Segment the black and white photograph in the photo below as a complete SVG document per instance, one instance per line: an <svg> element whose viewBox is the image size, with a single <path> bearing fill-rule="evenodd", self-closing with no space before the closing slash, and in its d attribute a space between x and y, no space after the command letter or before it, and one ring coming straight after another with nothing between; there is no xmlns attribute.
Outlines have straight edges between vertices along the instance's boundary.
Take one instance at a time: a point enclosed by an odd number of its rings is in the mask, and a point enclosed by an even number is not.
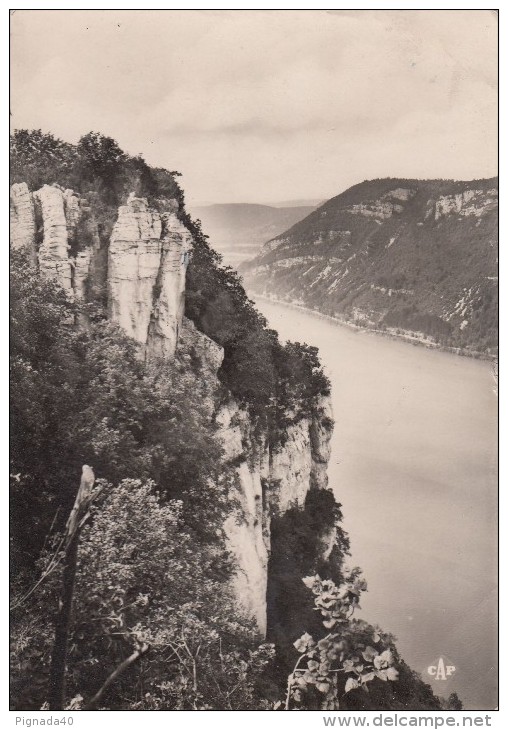
<svg viewBox="0 0 508 730"><path fill-rule="evenodd" d="M20 9L10 10L9 346L10 710L41 718L80 717L82 712L214 711L319 712L319 726L345 717L409 713L458 718L498 710L498 564L498 9L363 9Z"/></svg>

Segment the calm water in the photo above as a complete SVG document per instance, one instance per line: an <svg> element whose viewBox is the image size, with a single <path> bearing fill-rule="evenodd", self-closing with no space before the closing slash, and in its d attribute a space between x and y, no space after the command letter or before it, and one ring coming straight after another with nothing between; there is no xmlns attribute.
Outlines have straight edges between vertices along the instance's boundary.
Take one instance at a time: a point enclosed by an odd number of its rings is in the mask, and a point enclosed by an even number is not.
<svg viewBox="0 0 508 730"><path fill-rule="evenodd" d="M374 334L357 332L285 306L258 300L257 306L281 337L317 346L332 384L335 427L329 472L330 484L343 506L345 527L351 537L352 563L362 566L369 585L359 615L396 634L402 657L428 681L432 681L426 670L441 657L457 667L453 679L431 682L437 694L444 696L456 690L468 709L493 709L497 704L497 595L497 402L490 364L399 342Z"/></svg>

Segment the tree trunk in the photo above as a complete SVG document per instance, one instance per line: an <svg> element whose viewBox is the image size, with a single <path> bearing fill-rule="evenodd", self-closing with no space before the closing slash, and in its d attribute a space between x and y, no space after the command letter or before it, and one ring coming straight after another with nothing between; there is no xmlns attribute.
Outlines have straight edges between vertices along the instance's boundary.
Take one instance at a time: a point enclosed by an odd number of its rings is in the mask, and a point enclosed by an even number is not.
<svg viewBox="0 0 508 730"><path fill-rule="evenodd" d="M72 606L77 560L79 534L77 530L70 540L66 551L63 576L62 596L59 603L59 608L55 625L55 638L51 661L49 696L49 710L63 710L65 705L65 677L66 669L68 636L71 622Z"/></svg>
<svg viewBox="0 0 508 730"><path fill-rule="evenodd" d="M73 596L77 564L78 547L80 531L92 498L92 489L95 477L92 468L84 464L82 468L82 476L75 502L66 525L64 566L63 571L62 591L55 623L55 638L51 660L48 703L50 710L63 710L65 706L65 677L66 671L68 638L71 621Z"/></svg>

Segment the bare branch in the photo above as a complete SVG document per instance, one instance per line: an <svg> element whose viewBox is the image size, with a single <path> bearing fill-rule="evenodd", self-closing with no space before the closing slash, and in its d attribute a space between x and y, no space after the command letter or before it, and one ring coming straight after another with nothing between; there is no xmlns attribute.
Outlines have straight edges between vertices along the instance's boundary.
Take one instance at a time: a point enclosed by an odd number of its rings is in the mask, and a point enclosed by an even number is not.
<svg viewBox="0 0 508 730"><path fill-rule="evenodd" d="M83 706L83 711L93 710L109 686L125 671L147 653L149 646L148 644L144 644L125 660L111 673L97 693L92 697L90 701Z"/></svg>

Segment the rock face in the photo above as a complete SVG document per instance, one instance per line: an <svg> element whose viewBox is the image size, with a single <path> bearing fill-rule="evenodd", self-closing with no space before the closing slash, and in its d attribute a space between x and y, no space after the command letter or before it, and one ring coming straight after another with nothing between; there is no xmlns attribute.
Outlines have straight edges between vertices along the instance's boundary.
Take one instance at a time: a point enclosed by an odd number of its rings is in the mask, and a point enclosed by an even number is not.
<svg viewBox="0 0 508 730"><path fill-rule="evenodd" d="M271 443L267 432L259 429L251 420L248 411L231 398L217 408L217 394L221 387L217 374L223 359L223 349L198 330L195 325L184 317L178 349L178 359L199 362L201 388L200 395L210 417L215 422L223 449L225 464L234 469L238 510L230 515L225 524L225 529L237 566L233 581L235 593L246 614L253 618L261 635L266 633L267 616L266 599L268 575L268 563L271 547L270 523L273 516L282 514L292 506L303 506L308 491L313 488L327 488L327 472L333 423L330 397L316 397L311 417L298 418L293 414L287 414L294 421L286 430L280 443ZM333 529L322 549L324 558L332 548L335 533Z"/></svg>
<svg viewBox="0 0 508 730"><path fill-rule="evenodd" d="M35 217L33 197L26 183L13 184L10 191L10 217L11 245L14 250L18 250L26 247L34 263L36 259L35 236Z"/></svg>
<svg viewBox="0 0 508 730"><path fill-rule="evenodd" d="M108 297L110 318L116 322L148 352L153 356L172 357L176 349L184 309L185 273L192 246L191 233L182 225L173 211L161 215L149 207L146 199L131 196L126 205L120 207L117 221L114 227L109 248L108 281Z"/></svg>
<svg viewBox="0 0 508 730"><path fill-rule="evenodd" d="M55 279L74 300L89 301L90 292L104 280L107 284L109 318L139 343L139 352L143 357L171 359L176 356L191 368L199 364L197 381L203 406L217 429L223 447L225 465L236 473L236 502L239 506L226 521L225 530L237 564L233 587L245 611L255 622L262 636L266 631L266 600L271 518L293 506L303 506L309 489L327 487L326 471L333 423L329 398L316 398L311 416L300 417L295 413L286 413L289 425L277 443L271 442L268 433L253 424L247 411L231 397L224 404L224 387L217 376L224 356L223 348L201 332L184 315L186 269L192 252L192 235L177 217L177 202L165 201L163 213L151 207L146 199L131 195L119 211L109 242L106 272L102 271L104 259L97 223L86 200L56 185L45 185L32 195L24 183L11 189L11 238L13 248L27 247L42 276ZM84 315L78 324L88 326ZM323 555L330 548L323 544Z"/></svg>
<svg viewBox="0 0 508 730"><path fill-rule="evenodd" d="M156 285L159 289L158 297L154 303L152 310L148 335L147 347L152 356L168 357L175 353L185 306L185 291L186 269L189 262L192 250L192 238L190 233L179 220L174 212L162 214L163 231L161 253L161 260L158 278Z"/></svg>
<svg viewBox="0 0 508 730"><path fill-rule="evenodd" d="M161 213L149 206L146 199L129 196L126 205L120 206L109 244L107 266L103 258L97 224L86 201L69 189L65 190L57 185L46 185L32 194L25 183L12 185L10 196L11 226L11 244L14 249L27 248L33 263L37 265L42 276L55 279L71 298L85 302L93 288L107 283L109 316L140 344L140 355L172 358L175 353L183 317L185 288L185 275L192 251L192 236L178 218L176 201L166 201L165 211Z"/></svg>
<svg viewBox="0 0 508 730"><path fill-rule="evenodd" d="M80 199L70 189L64 190L57 185L45 185L32 195L25 182L11 186L11 245L14 249L27 248L32 264L37 265L42 276L54 279L66 290L71 297L84 298L85 284L89 271L93 251L87 247L75 257L71 255L70 250L77 237L78 224L81 217Z"/></svg>
<svg viewBox="0 0 508 730"><path fill-rule="evenodd" d="M54 186L45 185L33 195L40 208L43 225L43 240L38 252L39 269L42 276L56 279L65 290L72 291L72 266L69 254L69 250L67 222L64 206L64 197L61 189Z"/></svg>
<svg viewBox="0 0 508 730"><path fill-rule="evenodd" d="M238 565L235 581L236 591L248 614L254 617L261 634L266 633L266 597L268 560L270 552L270 521L273 514L282 514L294 506L303 506L309 489L327 487L327 468L333 424L330 399L322 396L317 402L312 418L301 418L287 428L283 443L271 445L266 434L255 433L247 414L232 400L221 408L216 416L227 459L236 464L241 521L231 515L226 524L226 531ZM329 547L323 547L324 555Z"/></svg>
<svg viewBox="0 0 508 730"><path fill-rule="evenodd" d="M469 189L454 195L440 196L437 201L429 201L429 212L434 212L434 218L436 221L443 217L451 215L472 216L479 218L489 211L496 209L498 204L498 189L491 189L486 191L481 189Z"/></svg>

